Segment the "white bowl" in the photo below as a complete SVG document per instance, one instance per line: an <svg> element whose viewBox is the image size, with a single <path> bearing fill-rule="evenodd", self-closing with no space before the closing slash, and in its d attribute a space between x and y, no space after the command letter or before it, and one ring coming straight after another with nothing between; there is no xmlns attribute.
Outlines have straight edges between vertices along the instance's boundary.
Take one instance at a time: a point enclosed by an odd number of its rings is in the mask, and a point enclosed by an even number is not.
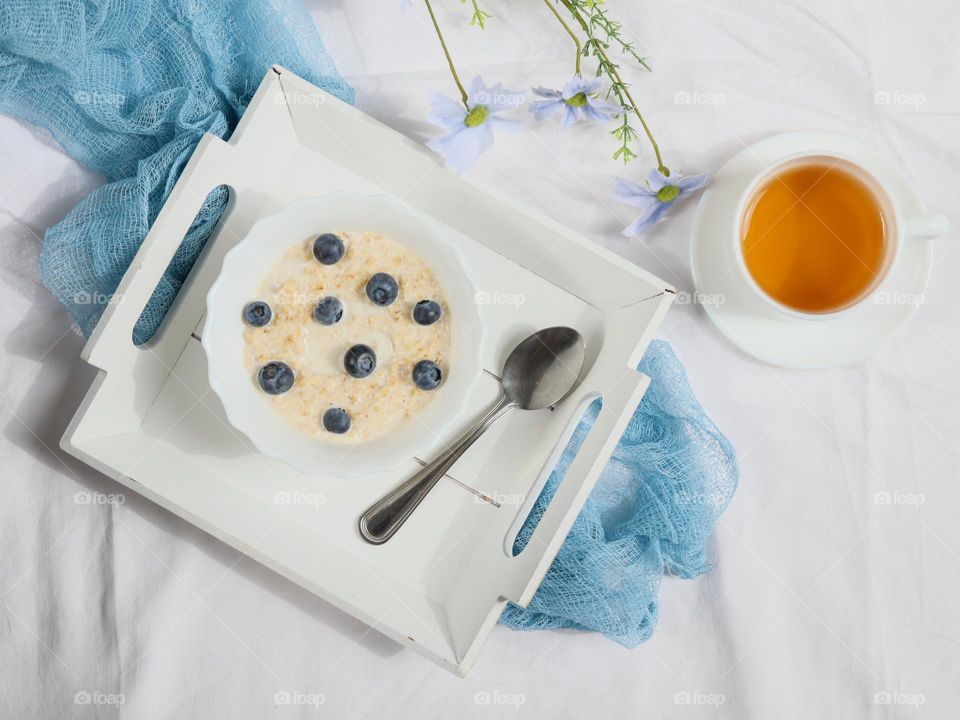
<svg viewBox="0 0 960 720"><path fill-rule="evenodd" d="M283 459L302 473L347 477L390 469L427 450L438 441L437 435L459 419L466 409L466 402L482 371L480 359L484 332L475 300L475 285L457 248L444 236L445 229L394 197L338 192L320 197L297 200L279 212L256 222L247 236L226 254L219 276L209 290L202 344L208 360L209 384L219 397L231 424L248 437L261 453ZM309 436L295 428L273 408L244 363L245 348L242 309L255 296L267 272L287 249L325 231L377 232L410 248L431 268L440 283L447 301L453 344L443 384L435 391L431 403L416 415L422 422L405 422L386 435L366 442L350 443Z"/></svg>

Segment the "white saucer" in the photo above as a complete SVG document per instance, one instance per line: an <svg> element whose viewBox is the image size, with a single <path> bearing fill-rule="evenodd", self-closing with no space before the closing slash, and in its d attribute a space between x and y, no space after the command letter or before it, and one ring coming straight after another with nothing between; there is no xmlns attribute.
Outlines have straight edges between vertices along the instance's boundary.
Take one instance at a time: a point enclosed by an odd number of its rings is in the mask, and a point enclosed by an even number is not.
<svg viewBox="0 0 960 720"><path fill-rule="evenodd" d="M702 195L695 214L690 247L693 280L707 314L723 335L747 353L764 362L785 368L814 369L840 366L860 360L889 340L911 317L921 302L931 268L931 239L908 238L903 242L900 258L877 290L876 301L869 299L835 319L791 319L756 296L738 274L734 250L727 233L734 223L740 197L756 174L801 151L833 151L850 157L884 184L894 196L904 216L923 214L926 209L903 173L858 139L821 132L799 132L777 135L758 142L735 156L718 172L710 188Z"/></svg>

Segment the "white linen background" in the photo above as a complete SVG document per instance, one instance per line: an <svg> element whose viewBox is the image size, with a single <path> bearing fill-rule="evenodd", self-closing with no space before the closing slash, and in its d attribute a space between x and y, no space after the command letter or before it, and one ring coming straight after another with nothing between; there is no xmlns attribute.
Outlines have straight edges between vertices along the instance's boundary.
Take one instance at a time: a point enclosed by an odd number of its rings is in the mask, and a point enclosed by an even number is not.
<svg viewBox="0 0 960 720"><path fill-rule="evenodd" d="M660 622L651 642L629 651L597 635L567 632L517 633L498 626L468 679L459 680L130 492L122 505L78 505L75 493L119 493L123 489L57 450L57 442L94 374L77 358L83 342L37 277L41 235L102 179L78 167L41 131L0 116L0 280L3 292L0 416L0 716L40 718L298 717L677 717L681 718L956 717L960 693L960 522L960 310L957 303L960 172L960 11L952 0L917 3L821 0L792 4L756 0L655 3L607 0L655 71L628 73L671 169L714 172L746 143L785 130L818 129L862 135L908 173L930 208L950 214L955 230L936 243L934 269L924 308L890 344L862 363L824 372L793 372L763 366L727 343L694 305L674 306L659 331L683 360L700 401L740 451L741 488L710 541L714 573L693 581L663 580ZM608 159L614 143L603 131L577 128L562 134L546 125L500 138L472 172L685 290L692 290L686 249L694 202L639 241L618 236L632 210L605 197L621 166ZM432 131L423 120L430 91L454 92L422 4L401 15L397 2L312 1L310 9L342 73L358 90L358 106L400 131L422 140ZM462 73L520 88L561 83L573 69L570 42L539 2L486 1L494 16L485 32L466 26L466 7L440 0L440 17ZM323 695L324 705L275 705L275 692ZM122 694L122 706L76 704L77 693ZM915 504L877 504L878 491L914 495ZM625 172L636 180L652 164L647 152ZM878 91L917 101L913 104L877 104Z"/></svg>

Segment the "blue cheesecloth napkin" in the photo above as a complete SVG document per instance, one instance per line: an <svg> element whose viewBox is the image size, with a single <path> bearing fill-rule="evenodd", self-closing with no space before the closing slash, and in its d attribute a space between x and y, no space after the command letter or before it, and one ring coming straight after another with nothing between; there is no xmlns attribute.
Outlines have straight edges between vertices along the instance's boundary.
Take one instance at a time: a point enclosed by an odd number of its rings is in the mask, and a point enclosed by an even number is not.
<svg viewBox="0 0 960 720"><path fill-rule="evenodd" d="M74 159L107 179L46 234L41 255L41 277L86 335L92 331L203 133L229 136L269 66L279 63L340 99L353 102L353 91L338 74L302 4L297 0L4 0L0 7L0 111L46 128ZM653 342L639 367L653 382L528 610L509 605L500 621L516 629L569 628L596 630L629 647L649 638L656 624L658 584L664 573L691 578L708 570L704 542L737 486L737 470L733 449L706 416L689 387L682 367L667 343ZM135 327L134 341L141 344L155 333L227 203L226 188L210 194ZM593 406L581 423L517 539L516 550L522 549L599 409Z"/></svg>
<svg viewBox="0 0 960 720"><path fill-rule="evenodd" d="M64 220L47 231L41 256L41 277L48 288L61 301L86 335L92 330L204 132L226 137L234 127L270 65L280 64L340 98L352 103L353 91L338 74L302 3L283 0L5 0L0 5L0 111L45 127L76 161L106 176L107 183L86 197ZM228 201L226 187L211 193L163 277L134 330L134 341L141 344L154 334Z"/></svg>

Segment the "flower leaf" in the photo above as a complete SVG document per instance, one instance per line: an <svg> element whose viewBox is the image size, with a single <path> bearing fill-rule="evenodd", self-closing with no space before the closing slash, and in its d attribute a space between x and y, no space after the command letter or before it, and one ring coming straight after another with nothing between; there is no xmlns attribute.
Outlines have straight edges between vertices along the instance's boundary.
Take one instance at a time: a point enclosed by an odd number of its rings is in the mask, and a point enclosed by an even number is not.
<svg viewBox="0 0 960 720"><path fill-rule="evenodd" d="M470 23L471 26L478 26L481 30L485 29L485 24L487 20L493 17L491 14L481 9L478 4L478 0L470 0L473 7L473 12ZM465 4L467 0L460 0L461 4Z"/></svg>

